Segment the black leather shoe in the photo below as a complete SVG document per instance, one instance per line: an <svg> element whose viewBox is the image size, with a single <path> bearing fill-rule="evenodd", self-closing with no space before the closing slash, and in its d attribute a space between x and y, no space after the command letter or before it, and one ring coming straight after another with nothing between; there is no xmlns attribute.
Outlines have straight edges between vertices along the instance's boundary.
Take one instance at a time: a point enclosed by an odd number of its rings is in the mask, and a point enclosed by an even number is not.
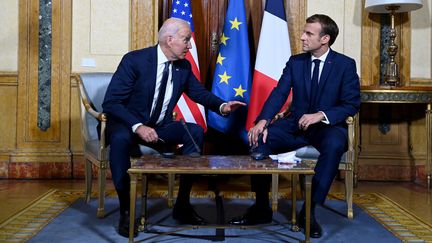
<svg viewBox="0 0 432 243"><path fill-rule="evenodd" d="M268 158L268 156L263 153L258 152L255 152L251 153L251 155L252 159L257 160L262 160Z"/></svg>
<svg viewBox="0 0 432 243"><path fill-rule="evenodd" d="M204 225L207 223L202 217L198 215L190 204L188 205L180 205L176 204L173 209L172 215L175 220L182 224L199 225Z"/></svg>
<svg viewBox="0 0 432 243"><path fill-rule="evenodd" d="M271 208L267 207L268 208L260 208L255 205L252 205L243 216L241 216L234 218L229 221L229 224L241 226L263 224L268 224L272 222L272 212Z"/></svg>
<svg viewBox="0 0 432 243"><path fill-rule="evenodd" d="M119 221L118 230L119 235L120 235L124 237L129 238L129 229L130 219L129 212L126 212L122 214L121 213ZM135 238L138 234L137 225L135 222L134 232L134 236Z"/></svg>
<svg viewBox="0 0 432 243"><path fill-rule="evenodd" d="M311 212L310 227L310 237L313 238L320 238L322 235L322 229L320 225L318 223L315 217L314 213ZM303 210L301 210L298 217L299 227L305 230L306 219L305 214Z"/></svg>

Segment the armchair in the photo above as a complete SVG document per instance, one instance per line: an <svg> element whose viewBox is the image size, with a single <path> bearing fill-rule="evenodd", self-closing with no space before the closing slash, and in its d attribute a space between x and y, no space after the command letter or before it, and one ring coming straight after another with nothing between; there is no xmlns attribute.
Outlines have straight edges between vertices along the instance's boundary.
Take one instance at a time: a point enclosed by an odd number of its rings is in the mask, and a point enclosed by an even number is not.
<svg viewBox="0 0 432 243"><path fill-rule="evenodd" d="M345 186L345 198L347 205L347 217L352 220L353 217L353 199L354 177L354 170L356 162L357 162L356 151L355 137L356 133L355 124L356 124L355 117L349 117L345 120L348 126L348 150L344 154L339 165L339 170L345 172L344 182ZM303 160L313 164L315 164L319 156L319 152L312 146L304 146L304 147L297 149L295 155ZM278 174L274 174L272 177L272 206L273 210L277 210L278 192ZM296 189L297 179L294 175L292 178L292 189L293 211L295 211ZM280 113L275 116L274 120L280 119L288 115L289 115L289 107Z"/></svg>
<svg viewBox="0 0 432 243"><path fill-rule="evenodd" d="M106 143L105 133L107 118L106 114L102 113L102 104L107 87L112 77L112 73L82 73L78 79L79 95L81 103L81 133L85 163L85 178L86 184L85 199L88 203L91 198L93 173L92 168L94 165L98 170L98 204L97 215L100 219L105 216L104 207L107 168L109 167L109 147ZM137 155L142 154L157 154L157 151L148 147L140 145ZM100 124L99 139L97 128L98 122Z"/></svg>

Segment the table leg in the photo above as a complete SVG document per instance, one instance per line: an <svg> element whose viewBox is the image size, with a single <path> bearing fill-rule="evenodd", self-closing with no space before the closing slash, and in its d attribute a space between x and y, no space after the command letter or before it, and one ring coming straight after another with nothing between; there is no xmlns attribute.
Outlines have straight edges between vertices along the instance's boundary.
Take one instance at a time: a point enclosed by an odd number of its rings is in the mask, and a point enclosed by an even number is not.
<svg viewBox="0 0 432 243"><path fill-rule="evenodd" d="M130 213L129 232L129 242L132 243L134 240L135 213L136 201L137 178L137 175L135 174L130 174Z"/></svg>
<svg viewBox="0 0 432 243"><path fill-rule="evenodd" d="M312 179L313 175L305 175L305 207L305 214L306 218L305 223L305 242L308 243L310 242L310 223L311 199L311 195Z"/></svg>
<svg viewBox="0 0 432 243"><path fill-rule="evenodd" d="M291 231L296 232L300 231L300 229L297 223L296 218L296 198L297 180L297 176L299 175L292 174L291 177L292 203L292 217L291 224L292 222Z"/></svg>
<svg viewBox="0 0 432 243"><path fill-rule="evenodd" d="M272 174L272 211L275 212L277 211L278 205L278 189L279 175L277 174Z"/></svg>
<svg viewBox="0 0 432 243"><path fill-rule="evenodd" d="M173 208L174 203L173 200L173 190L175 182L175 174L171 173L168 173L168 206L169 208Z"/></svg>
<svg viewBox="0 0 432 243"><path fill-rule="evenodd" d="M426 168L427 184L427 188L430 189L431 183L431 169L432 157L431 159L432 153L431 151L432 147L432 129L431 125L432 121L432 104L428 103L427 106L425 119L426 121L427 142L426 157L427 157L426 162Z"/></svg>
<svg viewBox="0 0 432 243"><path fill-rule="evenodd" d="M137 225L139 233L140 232L145 232L147 229L146 221L147 217L147 205L148 185L148 179L146 175L142 175L142 187L141 206L141 214L139 222L139 225Z"/></svg>

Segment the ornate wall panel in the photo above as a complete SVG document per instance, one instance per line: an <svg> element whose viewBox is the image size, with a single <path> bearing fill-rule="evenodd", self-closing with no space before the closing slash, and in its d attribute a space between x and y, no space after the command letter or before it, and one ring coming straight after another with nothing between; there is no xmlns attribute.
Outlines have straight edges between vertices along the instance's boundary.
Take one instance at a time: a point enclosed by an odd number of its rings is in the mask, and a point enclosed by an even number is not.
<svg viewBox="0 0 432 243"><path fill-rule="evenodd" d="M11 156L11 162L70 162L69 138L70 92L71 41L71 0L19 0L19 60L17 132L16 150ZM41 94L50 96L46 103L41 103ZM40 109L44 104L49 107L41 117ZM39 63L44 60L43 66L50 65L49 69L41 69ZM44 127L38 126L38 122L50 120ZM51 19L45 19L46 11L51 11ZM50 5L47 9L39 4ZM44 32L45 27L49 29ZM43 46L38 44L44 42ZM48 52L43 49L48 48Z"/></svg>
<svg viewBox="0 0 432 243"><path fill-rule="evenodd" d="M140 0L131 0L131 11L130 15L131 19L130 23L131 25L131 30L130 34L131 38L130 49L133 50L143 48L157 43L158 23L158 19L159 15L158 13L159 7L158 9L159 4L157 0L148 0L144 1Z"/></svg>

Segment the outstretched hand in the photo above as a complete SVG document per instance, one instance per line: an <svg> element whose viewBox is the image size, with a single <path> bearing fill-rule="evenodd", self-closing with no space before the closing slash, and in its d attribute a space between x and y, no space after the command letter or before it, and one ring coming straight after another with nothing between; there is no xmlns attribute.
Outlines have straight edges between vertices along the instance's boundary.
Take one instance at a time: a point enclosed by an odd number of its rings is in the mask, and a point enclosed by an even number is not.
<svg viewBox="0 0 432 243"><path fill-rule="evenodd" d="M224 105L221 112L224 114L228 114L242 106L246 106L246 103L238 101L228 101L225 106Z"/></svg>

